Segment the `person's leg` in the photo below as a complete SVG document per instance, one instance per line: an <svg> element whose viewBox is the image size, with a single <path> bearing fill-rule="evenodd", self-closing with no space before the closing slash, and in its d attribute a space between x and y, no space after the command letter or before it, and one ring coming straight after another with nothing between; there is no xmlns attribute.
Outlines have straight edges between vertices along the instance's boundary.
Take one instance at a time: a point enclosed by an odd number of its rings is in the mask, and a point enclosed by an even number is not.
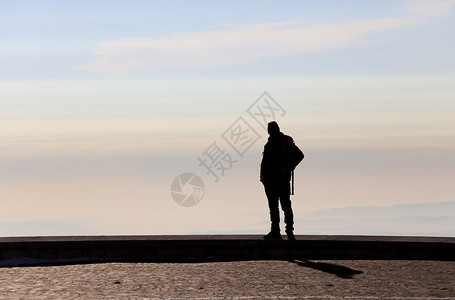
<svg viewBox="0 0 455 300"><path fill-rule="evenodd" d="M268 201L269 210L270 214L271 228L271 233L280 235L280 218L279 205L278 190L276 186L277 185L269 184L264 184L265 191Z"/></svg>
<svg viewBox="0 0 455 300"><path fill-rule="evenodd" d="M280 186L279 195L281 207L284 212L285 217L284 221L286 225L286 232L287 234L290 239L294 238L293 234L294 226L293 228L294 223L294 219L293 212L291 204L290 195L290 185L289 180L285 179L280 182Z"/></svg>

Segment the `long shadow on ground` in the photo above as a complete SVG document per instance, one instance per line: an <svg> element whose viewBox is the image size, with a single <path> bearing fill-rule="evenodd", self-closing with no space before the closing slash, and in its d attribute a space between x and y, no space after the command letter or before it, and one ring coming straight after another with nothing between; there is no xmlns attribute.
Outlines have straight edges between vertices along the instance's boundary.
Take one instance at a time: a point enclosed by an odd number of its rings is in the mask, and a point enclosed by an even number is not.
<svg viewBox="0 0 455 300"><path fill-rule="evenodd" d="M356 275L362 274L364 271L356 270L352 269L348 267L330 263L320 262L312 262L308 260L293 260L293 262L300 266L305 267L324 272L336 275L340 278L347 279L352 279Z"/></svg>

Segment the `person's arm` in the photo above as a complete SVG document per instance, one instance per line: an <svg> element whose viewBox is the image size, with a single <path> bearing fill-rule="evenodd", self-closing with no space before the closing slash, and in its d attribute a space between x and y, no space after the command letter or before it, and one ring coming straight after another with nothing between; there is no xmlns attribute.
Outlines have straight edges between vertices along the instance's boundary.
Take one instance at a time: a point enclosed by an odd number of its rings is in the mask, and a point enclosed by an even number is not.
<svg viewBox="0 0 455 300"><path fill-rule="evenodd" d="M264 182L265 176L265 164L266 158L264 154L264 151L263 154L262 160L260 166L260 181L263 182Z"/></svg>

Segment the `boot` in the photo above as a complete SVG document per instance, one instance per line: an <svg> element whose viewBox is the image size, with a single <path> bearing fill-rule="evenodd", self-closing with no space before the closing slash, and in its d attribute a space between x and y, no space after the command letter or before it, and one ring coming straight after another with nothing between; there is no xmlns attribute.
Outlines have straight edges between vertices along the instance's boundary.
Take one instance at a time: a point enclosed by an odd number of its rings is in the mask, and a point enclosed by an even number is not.
<svg viewBox="0 0 455 300"><path fill-rule="evenodd" d="M281 235L279 231L270 231L267 235L263 236L263 239L266 240L282 240L282 239Z"/></svg>
<svg viewBox="0 0 455 300"><path fill-rule="evenodd" d="M296 240L295 236L292 230L286 230L286 232L288 240Z"/></svg>

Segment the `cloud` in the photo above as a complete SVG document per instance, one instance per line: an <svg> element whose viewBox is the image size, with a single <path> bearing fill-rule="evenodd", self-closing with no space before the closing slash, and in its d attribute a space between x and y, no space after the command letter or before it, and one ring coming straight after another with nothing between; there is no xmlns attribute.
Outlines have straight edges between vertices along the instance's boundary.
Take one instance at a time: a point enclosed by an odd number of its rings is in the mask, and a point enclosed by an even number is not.
<svg viewBox="0 0 455 300"><path fill-rule="evenodd" d="M409 11L413 13L418 13L423 14L428 16L441 15L450 13L454 4L455 6L455 0L430 0L432 1L424 0L408 0L404 2L405 8Z"/></svg>
<svg viewBox="0 0 455 300"><path fill-rule="evenodd" d="M39 52L35 50L26 50L28 51L24 51L24 53L31 56L35 56L39 55Z"/></svg>
<svg viewBox="0 0 455 300"><path fill-rule="evenodd" d="M122 75L138 72L169 70L181 70L221 68L251 62L263 59L327 51L356 46L365 43L364 38L369 34L415 25L421 21L417 17L401 17L399 18L382 18L351 22L344 22L328 24L305 24L296 20L273 23L258 24L234 28L230 27L215 31L187 33L162 38L142 37L129 37L103 42L95 52L96 58L73 69L103 74Z"/></svg>
<svg viewBox="0 0 455 300"><path fill-rule="evenodd" d="M231 21L227 20L226 20L222 22L222 27L226 28L228 27L232 27L234 26Z"/></svg>

